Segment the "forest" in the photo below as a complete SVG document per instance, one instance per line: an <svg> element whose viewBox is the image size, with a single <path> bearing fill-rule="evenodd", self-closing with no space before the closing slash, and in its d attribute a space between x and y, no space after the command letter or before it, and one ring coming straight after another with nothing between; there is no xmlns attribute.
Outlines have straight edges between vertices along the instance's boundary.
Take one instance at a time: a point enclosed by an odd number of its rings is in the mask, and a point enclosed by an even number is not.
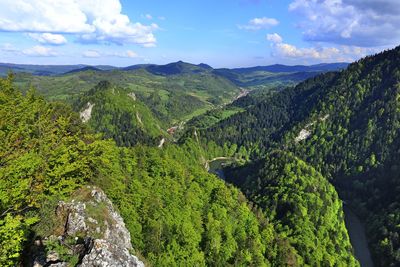
<svg viewBox="0 0 400 267"><path fill-rule="evenodd" d="M251 160L261 160L272 151L276 149L290 152L314 168L334 185L342 198L354 208L365 221L370 245L377 266L397 266L400 262L400 252L399 233L396 227L399 223L398 208L398 198L399 182L397 178L399 142L399 111L400 69L398 63L400 59L400 47L361 59L349 65L347 69L339 72L323 74L305 81L294 87L285 89L279 93L268 96L241 112L220 121L208 128L199 129L204 143L212 141L220 144L238 144L238 149L249 151ZM252 196L249 201L255 201Z"/></svg>
<svg viewBox="0 0 400 267"><path fill-rule="evenodd" d="M156 90L142 94L120 83L104 80L68 99L44 96L32 86L27 91L12 73L0 81L0 266L24 265L32 242L38 238L55 235L58 231L53 212L58 202L69 200L87 185L97 186L105 192L121 215L130 234L134 254L149 266L358 266L344 221L343 201L353 208L365 223L370 248L376 266L397 266L400 262L399 226L400 222L398 162L400 147L399 139L400 51L399 47L354 62L344 70L320 74L294 86L259 89L233 101L224 101L237 92L235 84L209 73L207 66L188 66L182 63L161 68L151 67L149 71L164 83L177 82L177 73L186 77L185 84L191 84L188 76L199 78L193 83L200 84L202 74L213 84L195 90L208 92L201 97L168 87L168 92ZM232 163L224 167L225 181L206 170L210 160L217 157L229 157ZM55 247L63 261L75 267L80 261L65 243L56 243ZM227 85L224 98L220 98L210 90L217 82ZM185 122L176 135L167 132L167 128L185 117ZM91 103L95 103L87 120L82 123L82 112ZM215 106L196 113L204 107L204 99ZM161 137L167 142L158 148ZM171 94L177 97L177 102L170 101Z"/></svg>

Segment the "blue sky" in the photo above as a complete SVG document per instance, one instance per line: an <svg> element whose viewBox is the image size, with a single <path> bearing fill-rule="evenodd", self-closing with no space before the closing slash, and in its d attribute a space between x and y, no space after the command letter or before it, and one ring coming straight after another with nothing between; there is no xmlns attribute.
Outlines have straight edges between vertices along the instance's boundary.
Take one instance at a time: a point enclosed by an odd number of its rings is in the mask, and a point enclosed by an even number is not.
<svg viewBox="0 0 400 267"><path fill-rule="evenodd" d="M325 62L352 61L364 56L398 45L400 41L400 1L396 0L203 0L148 0L144 1L126 0L0 0L0 62L39 64L105 64L121 66L144 63L156 63L161 64L181 60L194 63L206 63L216 67L231 67L265 65L276 63L291 64L311 64Z"/></svg>

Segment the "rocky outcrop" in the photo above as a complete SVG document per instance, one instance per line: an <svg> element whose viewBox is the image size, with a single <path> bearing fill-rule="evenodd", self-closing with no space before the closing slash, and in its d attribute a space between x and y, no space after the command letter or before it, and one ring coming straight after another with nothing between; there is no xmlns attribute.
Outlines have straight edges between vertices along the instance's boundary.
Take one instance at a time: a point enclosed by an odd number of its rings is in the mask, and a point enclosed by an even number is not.
<svg viewBox="0 0 400 267"><path fill-rule="evenodd" d="M89 121L91 117L92 110L95 104L90 104L92 103L88 102L85 109L84 110L80 112L80 117L82 121L83 123L84 121L84 123Z"/></svg>
<svg viewBox="0 0 400 267"><path fill-rule="evenodd" d="M135 256L131 255L132 248L130 234L126 228L122 218L115 210L111 202L101 190L95 187L86 187L78 192L77 196L70 201L66 202L60 201L56 209L55 215L58 219L61 229L61 235L57 236L53 235L43 239L35 241L35 254L33 266L37 267L44 266L80 266L84 267L95 266L102 267L135 266L141 267L145 265Z"/></svg>

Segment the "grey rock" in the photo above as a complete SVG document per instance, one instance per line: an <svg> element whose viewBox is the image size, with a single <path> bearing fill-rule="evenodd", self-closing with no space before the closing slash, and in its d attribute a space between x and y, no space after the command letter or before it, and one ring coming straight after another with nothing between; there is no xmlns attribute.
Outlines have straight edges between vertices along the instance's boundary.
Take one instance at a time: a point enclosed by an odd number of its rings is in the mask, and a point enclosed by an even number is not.
<svg viewBox="0 0 400 267"><path fill-rule="evenodd" d="M111 243L105 240L99 239L95 239L93 247L89 254L85 255L82 261L81 267L88 267L92 266L103 267L131 267L129 266L138 267L144 267L143 262L139 261L137 257L134 256L129 253L128 249L122 248L115 244L111 244Z"/></svg>
<svg viewBox="0 0 400 267"><path fill-rule="evenodd" d="M87 186L82 192L82 196L71 201L67 202L60 201L56 209L56 213L63 235L60 236L52 235L41 240L33 246L37 248L32 258L33 266L39 267L43 266L62 267L70 266L66 262L62 262L59 255L54 251L50 251L47 255L43 253L47 242L56 240L59 244L67 247L71 254L79 256L81 264L78 266L87 267L95 266L98 267L115 267L120 266L144 267L144 263L135 256L130 254L133 249L131 243L131 237L122 218L114 208L111 202L106 195L101 189Z"/></svg>
<svg viewBox="0 0 400 267"><path fill-rule="evenodd" d="M57 252L53 251L51 251L47 254L46 261L49 262L55 262L59 260L59 256Z"/></svg>

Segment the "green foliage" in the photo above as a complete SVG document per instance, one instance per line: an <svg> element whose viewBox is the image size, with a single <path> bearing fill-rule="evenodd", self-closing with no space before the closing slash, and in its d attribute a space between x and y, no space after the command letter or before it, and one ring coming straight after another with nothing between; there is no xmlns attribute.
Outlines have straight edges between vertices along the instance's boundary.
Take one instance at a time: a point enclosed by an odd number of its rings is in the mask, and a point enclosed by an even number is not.
<svg viewBox="0 0 400 267"><path fill-rule="evenodd" d="M14 266L18 263L20 256L21 251L23 248L23 244L27 239L27 231L30 226L38 220L35 218L28 218L24 219L23 217L18 215L14 216L9 213L4 216L4 213L1 217L0 222L0 266Z"/></svg>
<svg viewBox="0 0 400 267"><path fill-rule="evenodd" d="M289 153L278 151L266 155L265 159L250 166L232 170L227 175L229 180L240 187L253 202L265 210L269 220L275 224L275 228L281 235L286 237L293 246L299 256L297 263L303 266L359 266L352 254L351 247L343 219L342 204L333 186L313 168Z"/></svg>
<svg viewBox="0 0 400 267"><path fill-rule="evenodd" d="M400 149L400 119L399 115L400 75L399 61L400 57L400 47L367 57L350 65L347 69L338 73L328 73L308 80L293 88L289 88L277 93L255 105L247 107L245 111L234 115L213 125L208 129L200 131L205 143L216 140L219 145L237 143L240 150L244 145L247 150L252 150L251 155L253 159L262 158L270 151L275 148L291 151L312 166L335 184L339 192L355 209L366 222L369 240L376 264L382 266L396 266L400 264L399 224L397 198L399 185L397 161ZM310 135L303 140L297 139L302 131L307 131Z"/></svg>
<svg viewBox="0 0 400 267"><path fill-rule="evenodd" d="M191 118L195 114L209 110L216 106L227 102L231 100L240 92L239 88L223 77L214 74L210 71L200 72L185 72L174 75L159 75L153 74L143 69L136 69L127 71L122 70L100 71L94 71L90 70L86 71L70 73L54 76L36 76L24 73L20 73L16 74L16 84L26 90L31 84L48 100L64 101L72 104L85 93L92 89L101 81L106 80L117 87L126 89L128 94L132 92L137 96L137 100L146 106L147 109L151 110L153 116L163 123L167 124L168 128L177 122Z"/></svg>
<svg viewBox="0 0 400 267"><path fill-rule="evenodd" d="M24 242L31 229L31 225L40 219L43 214L36 211L47 201L54 198L62 199L90 180L93 174L93 168L88 159L88 145L94 140L92 136L86 135L77 115L73 113L69 107L58 103L48 104L31 89L24 98L14 87L10 78L0 80L0 180L0 227L3 234L1 234L2 263L10 262L10 264L17 263Z"/></svg>
<svg viewBox="0 0 400 267"><path fill-rule="evenodd" d="M274 253L271 248L275 238L273 227L261 216L257 217L252 211L239 191L205 171L196 157L201 155L201 150L193 143L188 142L180 147L170 145L163 150L154 148L138 147L133 149L101 148L106 149L109 160L106 166L125 166L113 171L103 179L96 179L95 183L102 187L119 209L132 236L132 241L134 248L141 251L148 261L157 266L180 265L188 266L221 265L229 264L243 266L251 265L258 266L268 266L270 261L274 260Z"/></svg>
<svg viewBox="0 0 400 267"><path fill-rule="evenodd" d="M59 200L67 199L83 185L88 183L101 186L119 210L131 234L134 248L147 258L150 263L159 266L203 266L207 265L268 266L279 256L282 261L291 257L291 247L286 245L282 249L277 240L282 240L260 210L253 210L242 194L232 186L226 184L215 176L207 173L202 164L206 154L196 141L189 140L179 146L173 145L166 146L162 149L139 146L132 148L117 147L114 142L100 140L98 136L89 135L77 115L68 106L57 103L48 103L31 91L24 97L14 89L10 79L0 81L0 137L0 200L0 223L1 265L14 265L20 262L20 255L28 235L57 236L60 231L54 219L54 204ZM56 242L48 242L48 249L57 251L63 259L75 264L77 259L66 247ZM216 145L213 153L234 153L236 146L220 148ZM101 221L101 210L93 210L88 206L91 216Z"/></svg>
<svg viewBox="0 0 400 267"><path fill-rule="evenodd" d="M154 116L148 107L136 98L135 94L130 90L117 87L106 81L102 81L76 101L74 105L76 111L80 112L86 109L89 103L93 105L90 119L88 123L96 132L103 133L104 137L114 139L119 146L132 146L139 143L153 145L158 144L162 135L167 135L161 129L162 124Z"/></svg>

